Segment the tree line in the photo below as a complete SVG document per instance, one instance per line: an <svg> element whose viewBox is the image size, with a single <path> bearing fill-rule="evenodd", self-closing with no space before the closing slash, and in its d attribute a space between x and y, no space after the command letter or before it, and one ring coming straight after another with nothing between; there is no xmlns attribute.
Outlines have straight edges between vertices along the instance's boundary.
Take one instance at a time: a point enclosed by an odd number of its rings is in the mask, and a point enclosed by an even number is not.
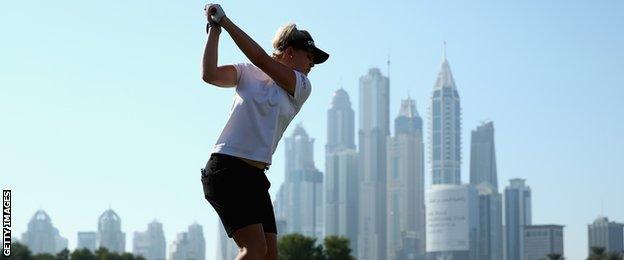
<svg viewBox="0 0 624 260"><path fill-rule="evenodd" d="M325 238L322 244L317 244L316 239L295 233L281 236L278 241L278 254L280 259L285 260L356 260L351 254L351 250L349 246L349 239L338 236L329 236ZM20 260L146 260L141 256L136 256L130 253L121 253L111 252L105 248L100 248L94 252L87 249L76 249L71 253L67 248L56 254L43 253L41 254L33 254L28 247L18 242L13 242L11 249L11 259Z"/></svg>

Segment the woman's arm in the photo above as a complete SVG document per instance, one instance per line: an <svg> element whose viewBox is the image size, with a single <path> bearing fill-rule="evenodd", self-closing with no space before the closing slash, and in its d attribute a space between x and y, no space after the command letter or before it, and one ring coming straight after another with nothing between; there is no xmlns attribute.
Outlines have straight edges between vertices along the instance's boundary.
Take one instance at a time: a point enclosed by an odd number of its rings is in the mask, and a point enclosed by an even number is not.
<svg viewBox="0 0 624 260"><path fill-rule="evenodd" d="M240 49L250 60L255 65L259 68L275 81L280 87L287 91L290 95L294 96L296 83L296 79L295 74L291 68L275 60L271 57L250 37L238 27L226 16L224 16L219 23L229 34Z"/></svg>
<svg viewBox="0 0 624 260"><path fill-rule="evenodd" d="M202 79L206 82L210 84L222 87L232 87L237 85L237 70L231 65L217 67L218 53L218 47L219 37L221 30L220 26L214 24L210 29L204 52L202 63Z"/></svg>

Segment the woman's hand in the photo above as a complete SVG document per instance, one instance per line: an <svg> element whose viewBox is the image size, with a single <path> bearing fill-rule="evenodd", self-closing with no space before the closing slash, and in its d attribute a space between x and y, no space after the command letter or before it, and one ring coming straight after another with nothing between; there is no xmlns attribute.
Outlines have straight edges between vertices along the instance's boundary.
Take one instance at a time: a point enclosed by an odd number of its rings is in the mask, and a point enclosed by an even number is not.
<svg viewBox="0 0 624 260"><path fill-rule="evenodd" d="M221 21L224 16L225 18L225 14L223 10L219 4L207 4L204 9L207 18L209 23L214 23L219 24Z"/></svg>

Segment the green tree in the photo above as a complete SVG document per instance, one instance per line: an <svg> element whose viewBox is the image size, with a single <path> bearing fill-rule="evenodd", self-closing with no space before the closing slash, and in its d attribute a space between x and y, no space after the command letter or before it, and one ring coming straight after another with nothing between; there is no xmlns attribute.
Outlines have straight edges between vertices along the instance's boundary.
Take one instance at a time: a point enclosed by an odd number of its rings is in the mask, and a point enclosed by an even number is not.
<svg viewBox="0 0 624 260"><path fill-rule="evenodd" d="M329 236L324 239L324 253L325 259L330 260L354 260L355 258L350 255L351 251L349 244L350 243L349 239L344 237L338 236Z"/></svg>
<svg viewBox="0 0 624 260"><path fill-rule="evenodd" d="M11 259L20 260L28 260L32 259L32 253L29 249L29 248L22 244L18 242L13 242L11 246Z"/></svg>
<svg viewBox="0 0 624 260"><path fill-rule="evenodd" d="M70 256L69 258L71 252L66 248L64 249L58 253L56 255L55 259L60 260L70 260Z"/></svg>
<svg viewBox="0 0 624 260"><path fill-rule="evenodd" d="M609 252L607 255L607 259L610 260L622 260L624 259L624 255L620 253L616 252Z"/></svg>
<svg viewBox="0 0 624 260"><path fill-rule="evenodd" d="M56 260L56 257L54 255L47 253L40 253L42 254L37 254L32 257L32 259L37 260Z"/></svg>
<svg viewBox="0 0 624 260"><path fill-rule="evenodd" d="M590 256L586 259L591 260L606 260L607 254L606 256L605 248L603 247L591 247L590 250Z"/></svg>
<svg viewBox="0 0 624 260"><path fill-rule="evenodd" d="M71 260L95 260L96 258L96 256L89 250L85 248L81 249L78 249L74 250L71 254Z"/></svg>
<svg viewBox="0 0 624 260"><path fill-rule="evenodd" d="M549 260L562 260L564 259L561 254L553 253L549 253L551 254L547 254L547 256Z"/></svg>
<svg viewBox="0 0 624 260"><path fill-rule="evenodd" d="M316 245L316 239L314 238L304 236L300 234L289 234L281 237L278 241L278 250L279 258L283 260L324 260L323 249L321 245Z"/></svg>

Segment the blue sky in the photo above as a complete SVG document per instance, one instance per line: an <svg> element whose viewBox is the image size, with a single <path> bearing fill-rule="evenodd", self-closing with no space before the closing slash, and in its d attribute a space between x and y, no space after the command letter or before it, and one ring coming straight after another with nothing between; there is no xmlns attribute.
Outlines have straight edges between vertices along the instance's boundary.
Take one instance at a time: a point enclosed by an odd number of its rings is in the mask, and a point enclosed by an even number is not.
<svg viewBox="0 0 624 260"><path fill-rule="evenodd" d="M313 93L293 123L301 122L314 139L316 166L324 171L325 115L333 92L341 86L349 93L356 112L358 106L357 79L375 65L387 73L386 57L391 56L391 119L397 116L400 100L411 94L425 123L432 89L442 58L443 41L447 42L447 54L461 98L463 113L463 180L467 182L470 133L482 120L494 120L500 188L506 186L510 178L525 178L533 193L533 224L565 224L565 254L570 260L586 257L587 224L601 214L624 223L624 178L620 163L624 158L624 116L622 112L624 63L624 3L620 1L395 1L391 4L369 1L246 2L230 1L221 3L227 15L269 52L275 29L289 21L311 32L318 45L331 54L328 62L312 69ZM206 39L201 1L22 1L1 3L0 80L0 187L13 189L13 233L21 236L31 215L39 208L45 209L73 249L78 231L97 230L97 217L110 206L119 214L129 242L134 231L144 231L153 218L163 221L168 244L194 220L204 225L209 259L215 256L218 217L203 198L198 174L225 122L234 92L201 83L200 61ZM228 64L248 61L225 32L221 36L219 64ZM281 144L274 155L274 165L269 174L272 196L283 180L284 150Z"/></svg>

